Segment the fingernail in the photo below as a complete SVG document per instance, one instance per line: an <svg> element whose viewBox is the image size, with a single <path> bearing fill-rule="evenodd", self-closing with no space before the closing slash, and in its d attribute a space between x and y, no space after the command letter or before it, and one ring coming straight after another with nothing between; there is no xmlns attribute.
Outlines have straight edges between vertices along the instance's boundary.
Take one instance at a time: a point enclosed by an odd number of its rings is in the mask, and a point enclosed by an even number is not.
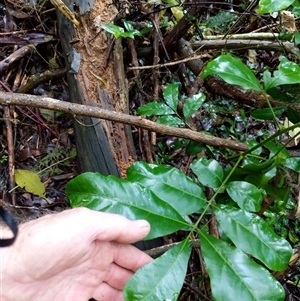
<svg viewBox="0 0 300 301"><path fill-rule="evenodd" d="M141 228L145 228L145 227L149 228L150 226L150 224L145 220L138 220L134 221L137 227Z"/></svg>

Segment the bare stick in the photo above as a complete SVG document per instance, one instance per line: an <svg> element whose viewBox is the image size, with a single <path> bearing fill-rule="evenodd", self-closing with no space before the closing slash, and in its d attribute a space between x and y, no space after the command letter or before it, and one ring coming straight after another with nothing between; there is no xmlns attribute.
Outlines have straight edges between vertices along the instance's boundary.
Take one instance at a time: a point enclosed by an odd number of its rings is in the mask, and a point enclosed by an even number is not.
<svg viewBox="0 0 300 301"><path fill-rule="evenodd" d="M150 130L151 131L166 135L179 137L188 139L212 146L228 148L237 151L244 151L248 150L248 146L245 144L240 142L207 135L192 130L162 125L148 120L144 118L108 110L102 109L98 107L75 104L58 100L51 98L25 94L0 92L0 104L7 105L18 105L42 108L68 113L74 116L77 115L88 116L123 123Z"/></svg>

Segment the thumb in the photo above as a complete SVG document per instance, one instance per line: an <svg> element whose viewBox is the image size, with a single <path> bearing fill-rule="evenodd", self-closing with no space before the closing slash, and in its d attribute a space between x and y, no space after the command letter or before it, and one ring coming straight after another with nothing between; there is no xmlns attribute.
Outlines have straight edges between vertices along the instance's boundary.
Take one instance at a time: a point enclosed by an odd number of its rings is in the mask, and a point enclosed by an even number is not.
<svg viewBox="0 0 300 301"><path fill-rule="evenodd" d="M128 243L130 244L141 240L149 234L150 230L150 224L145 220L138 220L134 221L130 220L123 216L116 214L107 213L99 212L88 210L90 212L86 216L86 221L81 225L85 224L85 232L90 234L90 238L93 240L97 239L103 241L113 241L121 243Z"/></svg>

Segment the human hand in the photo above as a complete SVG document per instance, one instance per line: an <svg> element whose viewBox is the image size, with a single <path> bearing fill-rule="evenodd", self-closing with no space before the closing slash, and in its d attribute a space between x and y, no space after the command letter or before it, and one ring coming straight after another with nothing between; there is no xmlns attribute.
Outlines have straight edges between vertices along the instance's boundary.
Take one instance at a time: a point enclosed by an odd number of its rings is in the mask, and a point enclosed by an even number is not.
<svg viewBox="0 0 300 301"><path fill-rule="evenodd" d="M99 301L119 301L124 300L122 293L123 287L136 270L153 259L130 244L142 239L149 233L150 225L145 221L131 221L119 215L98 212L83 208L77 208L57 214L45 216L41 218L21 225L19 231L19 235L12 246L0 250L2 258L2 270L0 278L2 282L2 289L0 293L0 299L4 301L86 301L93 298Z"/></svg>

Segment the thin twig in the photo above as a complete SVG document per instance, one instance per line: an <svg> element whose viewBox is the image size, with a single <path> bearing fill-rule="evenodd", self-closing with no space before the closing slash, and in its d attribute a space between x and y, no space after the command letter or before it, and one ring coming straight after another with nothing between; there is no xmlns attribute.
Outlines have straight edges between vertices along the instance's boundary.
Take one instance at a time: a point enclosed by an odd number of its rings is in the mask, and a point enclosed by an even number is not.
<svg viewBox="0 0 300 301"><path fill-rule="evenodd" d="M4 112L6 129L8 154L8 178L9 176L8 184L8 188L11 189L15 186L15 180L14 175L15 165L14 146L13 131L11 119L12 119L11 108L10 106L4 108ZM15 192L11 194L12 201L12 205L16 205L16 199Z"/></svg>
<svg viewBox="0 0 300 301"><path fill-rule="evenodd" d="M193 56L178 60L177 60L170 62L162 64L153 65L149 66L132 67L128 67L127 70L135 70L152 69L165 67L172 66L184 63L189 61L202 59L203 58L207 56L207 54L202 54L200 55L193 55Z"/></svg>

